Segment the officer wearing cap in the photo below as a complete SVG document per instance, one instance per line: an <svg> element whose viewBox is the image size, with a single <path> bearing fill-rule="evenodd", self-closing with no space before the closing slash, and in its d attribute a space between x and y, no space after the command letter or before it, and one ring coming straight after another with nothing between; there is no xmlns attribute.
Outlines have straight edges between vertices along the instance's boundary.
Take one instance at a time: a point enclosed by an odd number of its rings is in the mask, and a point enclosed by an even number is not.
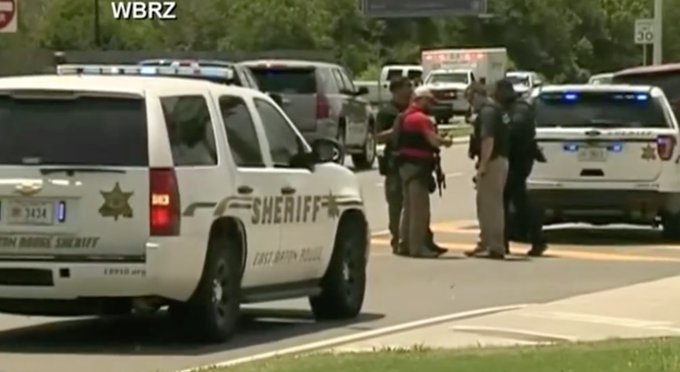
<svg viewBox="0 0 680 372"><path fill-rule="evenodd" d="M392 129L398 122L401 113L408 108L413 92L411 83L408 78L403 77L392 80L389 88L392 95L392 100L381 107L376 117L378 133L378 141L386 144L383 156L379 157L379 173L385 177L384 185L386 201L388 205L389 230L391 234L391 246L394 254L401 255L408 255L405 242L400 242L400 221L403 203L402 184L397 163L398 157L395 146L390 139L394 133ZM447 251L434 243L432 231L428 228L427 233L426 244L429 249L441 254Z"/></svg>
<svg viewBox="0 0 680 372"><path fill-rule="evenodd" d="M430 90L424 86L415 89L413 99L410 105L404 113L399 123L397 140L399 171L402 180L403 200L403 208L400 232L411 257L434 258L441 255L427 248L426 242L430 221L430 204L429 195L436 190L436 182L433 176L435 165L435 155L442 146L449 147L453 144L451 138L443 138L437 134L435 125L429 116L431 106L435 103L435 99Z"/></svg>
<svg viewBox="0 0 680 372"><path fill-rule="evenodd" d="M523 240L527 237L532 246L527 255L532 256L541 256L547 247L542 229L543 223L540 209L532 207L527 194L527 180L530 175L535 161L545 162L546 160L535 139L535 119L533 107L526 101L520 98L515 98L510 107L511 123L510 127L509 170L505 191L506 227L506 246L509 251L510 238L517 238ZM510 207L514 209L514 218L510 219Z"/></svg>
<svg viewBox="0 0 680 372"><path fill-rule="evenodd" d="M472 105L476 107L478 114L475 119L472 140L476 142L470 144L471 154L477 161L476 166L477 170L474 180L476 187L476 202L478 221L480 229L480 239L475 249L465 253L470 256L485 256L495 259L504 259L506 254L505 237L505 224L504 191L508 172L510 107L514 100L515 94L511 81L504 79L496 82L493 99L488 98L481 94L484 90L479 87L468 92Z"/></svg>

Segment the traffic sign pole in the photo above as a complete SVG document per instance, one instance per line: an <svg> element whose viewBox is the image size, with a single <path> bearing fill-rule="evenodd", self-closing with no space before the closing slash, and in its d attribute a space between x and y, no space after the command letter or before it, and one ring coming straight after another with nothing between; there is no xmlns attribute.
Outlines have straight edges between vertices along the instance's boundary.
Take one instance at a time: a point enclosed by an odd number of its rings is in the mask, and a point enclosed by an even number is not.
<svg viewBox="0 0 680 372"><path fill-rule="evenodd" d="M663 22L662 18L663 6L663 0L654 0L654 28L653 57L653 64L656 65L661 64L663 55L662 52L662 38Z"/></svg>

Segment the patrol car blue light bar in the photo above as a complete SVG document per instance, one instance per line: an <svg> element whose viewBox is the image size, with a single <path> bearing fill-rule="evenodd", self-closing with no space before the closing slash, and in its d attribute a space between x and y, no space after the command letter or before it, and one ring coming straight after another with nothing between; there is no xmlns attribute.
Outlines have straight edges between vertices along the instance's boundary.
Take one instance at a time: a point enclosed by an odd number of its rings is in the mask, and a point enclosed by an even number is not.
<svg viewBox="0 0 680 372"><path fill-rule="evenodd" d="M126 65L59 65L56 72L60 75L117 75L140 76L166 76L189 77L199 77L220 78L229 80L233 79L234 75L233 69L226 67L206 67L152 66Z"/></svg>
<svg viewBox="0 0 680 372"><path fill-rule="evenodd" d="M554 93L544 93L540 95L541 99L553 101L559 101L572 102L579 101L583 98L590 96L599 96L603 98L607 97L608 93L603 94L598 92L574 93L576 92L560 92ZM618 92L611 94L610 97L615 100L622 100L644 102L650 100L651 96L647 93L640 93Z"/></svg>

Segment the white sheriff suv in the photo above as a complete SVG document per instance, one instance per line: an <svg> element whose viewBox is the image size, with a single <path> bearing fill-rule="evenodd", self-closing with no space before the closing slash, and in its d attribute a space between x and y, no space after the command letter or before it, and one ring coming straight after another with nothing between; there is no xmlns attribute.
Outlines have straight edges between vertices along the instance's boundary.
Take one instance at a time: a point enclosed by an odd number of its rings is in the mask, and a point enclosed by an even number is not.
<svg viewBox="0 0 680 372"><path fill-rule="evenodd" d="M580 222L600 225L623 223L663 227L663 234L667 239L680 240L680 152L678 148L679 131L678 123L664 94L659 88L647 86L619 85L565 85L544 87L535 91L532 99L536 117L538 143L547 159L547 163L536 163L528 182L529 196L545 210L545 224Z"/></svg>
<svg viewBox="0 0 680 372"><path fill-rule="evenodd" d="M41 315L125 314L139 310L154 311L169 305L169 313L190 336L206 342L224 342L235 333L241 304L308 296L316 319L352 318L360 314L365 294L369 231L358 180L351 171L331 162L338 149L334 140L319 140L309 146L282 110L264 92L178 77L140 76L140 66L83 66L59 66L59 75L0 78L0 312ZM208 73L201 70L177 70L178 74Z"/></svg>

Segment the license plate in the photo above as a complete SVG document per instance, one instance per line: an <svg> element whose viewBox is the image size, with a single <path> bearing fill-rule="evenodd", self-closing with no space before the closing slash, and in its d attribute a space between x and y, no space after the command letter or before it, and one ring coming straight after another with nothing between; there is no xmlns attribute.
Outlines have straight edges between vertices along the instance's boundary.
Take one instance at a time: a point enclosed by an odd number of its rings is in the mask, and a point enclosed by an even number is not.
<svg viewBox="0 0 680 372"><path fill-rule="evenodd" d="M605 148L593 147L587 147L579 149L578 156L578 160L584 162L605 162L607 159L607 152Z"/></svg>
<svg viewBox="0 0 680 372"><path fill-rule="evenodd" d="M11 200L6 202L5 213L5 217L8 224L17 225L52 225L54 222L54 202Z"/></svg>

